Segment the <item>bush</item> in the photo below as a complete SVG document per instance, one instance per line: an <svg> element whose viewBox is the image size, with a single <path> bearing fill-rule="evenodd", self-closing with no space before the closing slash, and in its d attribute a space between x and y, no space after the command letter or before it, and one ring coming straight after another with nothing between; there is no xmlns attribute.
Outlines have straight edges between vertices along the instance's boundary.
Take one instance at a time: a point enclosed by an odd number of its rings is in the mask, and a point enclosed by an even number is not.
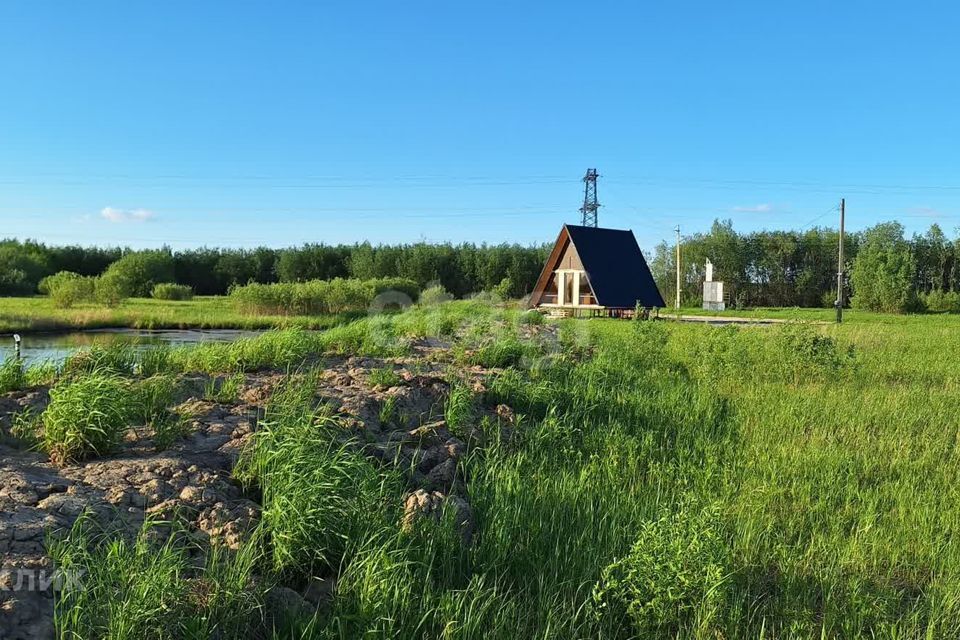
<svg viewBox="0 0 960 640"><path fill-rule="evenodd" d="M928 312L935 312L960 313L960 292L952 291L945 292L941 290L934 290L921 296L921 301Z"/></svg>
<svg viewBox="0 0 960 640"><path fill-rule="evenodd" d="M510 298L514 288L513 280L509 277L504 277L500 283L492 288L492 292L501 300L506 300Z"/></svg>
<svg viewBox="0 0 960 640"><path fill-rule="evenodd" d="M378 296L394 291L403 299L414 301L419 291L414 282L403 279L393 278L366 280L336 278L332 280L318 280L296 283L254 284L234 288L230 295L241 310L248 313L275 314L316 315L367 311L376 304ZM380 301L384 307L391 304L385 295Z"/></svg>
<svg viewBox="0 0 960 640"><path fill-rule="evenodd" d="M67 309L80 302L93 302L96 288L96 279L82 276L65 279L50 284L50 298L53 302L53 306L63 309Z"/></svg>
<svg viewBox="0 0 960 640"><path fill-rule="evenodd" d="M110 281L123 297L148 297L156 284L175 281L174 263L170 252L166 250L151 250L128 253L111 265L101 277Z"/></svg>
<svg viewBox="0 0 960 640"><path fill-rule="evenodd" d="M50 403L42 416L44 428L43 445L53 461L60 464L107 454L113 451L121 441L133 407L130 384L117 374L107 372L96 371L78 378L67 379L50 389Z"/></svg>
<svg viewBox="0 0 960 640"><path fill-rule="evenodd" d="M99 277L83 276L74 272L66 271L61 271L53 275L45 277L38 285L38 290L50 297L55 307L62 308L69 308L78 303L95 301L108 306L116 306L127 296L124 292L124 285L120 277L115 274L106 275Z"/></svg>
<svg viewBox="0 0 960 640"><path fill-rule="evenodd" d="M429 306L436 305L453 300L455 298L441 285L435 285L426 289L420 294L419 303L424 306Z"/></svg>
<svg viewBox="0 0 960 640"><path fill-rule="evenodd" d="M773 345L774 349L770 354L769 370L780 370L785 381L791 381L796 384L807 379L828 377L837 372L851 360L852 353L841 350L835 339L822 333L812 326L801 323L788 323L777 328Z"/></svg>
<svg viewBox="0 0 960 640"><path fill-rule="evenodd" d="M128 295L126 292L126 286L121 277L115 274L108 273L95 279L94 287L94 296L97 302L112 307L118 306Z"/></svg>
<svg viewBox="0 0 960 640"><path fill-rule="evenodd" d="M54 288L64 282L83 277L79 274L71 271L60 271L53 275L47 276L40 280L37 289L42 295L49 295Z"/></svg>
<svg viewBox="0 0 960 640"><path fill-rule="evenodd" d="M151 292L151 297L155 299L175 301L185 301L192 300L194 294L193 289L189 286L170 283L162 283L154 286Z"/></svg>
<svg viewBox="0 0 960 640"><path fill-rule="evenodd" d="M612 629L629 622L637 637L685 637L683 630L693 627L709 628L718 621L726 602L728 553L719 531L719 518L716 508L696 513L682 510L645 524L627 556L607 566L593 592L594 613Z"/></svg>

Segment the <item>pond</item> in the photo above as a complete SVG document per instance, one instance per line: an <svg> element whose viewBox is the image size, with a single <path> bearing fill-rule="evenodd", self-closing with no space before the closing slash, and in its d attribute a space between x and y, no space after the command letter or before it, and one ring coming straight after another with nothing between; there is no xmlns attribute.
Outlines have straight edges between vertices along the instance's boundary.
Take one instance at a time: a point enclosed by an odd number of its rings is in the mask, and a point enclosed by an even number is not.
<svg viewBox="0 0 960 640"><path fill-rule="evenodd" d="M22 335L21 356L27 364L43 362L60 362L80 348L97 344L111 344L120 342L143 346L166 344L173 346L189 345L207 342L231 342L239 338L260 335L261 331L223 329L213 330L148 330L126 329L103 329L61 333L39 333ZM0 339L0 362L15 355L13 334L1 334Z"/></svg>

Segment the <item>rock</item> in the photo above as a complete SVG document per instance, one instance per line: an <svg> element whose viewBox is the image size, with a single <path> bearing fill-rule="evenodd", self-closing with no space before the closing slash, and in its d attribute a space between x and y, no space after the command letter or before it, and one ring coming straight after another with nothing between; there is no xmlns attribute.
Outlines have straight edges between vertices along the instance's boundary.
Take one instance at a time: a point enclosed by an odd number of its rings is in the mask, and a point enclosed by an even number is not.
<svg viewBox="0 0 960 640"><path fill-rule="evenodd" d="M303 598L315 606L314 607L331 602L333 599L336 587L336 581L333 579L327 579L312 577L303 594Z"/></svg>
<svg viewBox="0 0 960 640"><path fill-rule="evenodd" d="M179 496L182 501L193 504L202 502L203 489L196 486L187 486L181 491Z"/></svg>
<svg viewBox="0 0 960 640"><path fill-rule="evenodd" d="M437 465L427 473L427 478L430 488L444 490L448 490L453 486L457 473L457 466L456 461L452 458L448 458Z"/></svg>
<svg viewBox="0 0 960 640"><path fill-rule="evenodd" d="M266 610L271 617L278 618L282 618L284 614L295 617L312 614L314 610L303 596L294 590L286 587L279 587L275 586L268 591L266 595Z"/></svg>
<svg viewBox="0 0 960 640"><path fill-rule="evenodd" d="M454 520L464 542L469 543L472 538L474 528L472 507L463 499L456 496L447 496L441 492L419 489L406 497L402 527L406 531L412 530L420 519L429 518L438 522L446 509L452 509Z"/></svg>
<svg viewBox="0 0 960 640"><path fill-rule="evenodd" d="M505 421L512 424L515 419L515 414L512 408L507 405L503 404L499 404L496 408L497 415Z"/></svg>

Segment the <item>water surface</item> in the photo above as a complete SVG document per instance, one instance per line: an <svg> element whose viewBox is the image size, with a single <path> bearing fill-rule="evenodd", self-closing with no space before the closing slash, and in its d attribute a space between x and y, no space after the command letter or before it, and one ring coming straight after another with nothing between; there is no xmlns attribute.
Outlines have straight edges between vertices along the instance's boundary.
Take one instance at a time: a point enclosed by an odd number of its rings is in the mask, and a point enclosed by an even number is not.
<svg viewBox="0 0 960 640"><path fill-rule="evenodd" d="M224 329L208 330L177 330L100 329L71 332L22 334L21 355L27 364L42 362L60 362L80 348L100 344L128 343L146 348L151 345L166 344L173 346L189 345L207 342L231 342L239 338L260 335L261 331ZM14 342L12 334L1 334L0 339L0 361L14 356Z"/></svg>

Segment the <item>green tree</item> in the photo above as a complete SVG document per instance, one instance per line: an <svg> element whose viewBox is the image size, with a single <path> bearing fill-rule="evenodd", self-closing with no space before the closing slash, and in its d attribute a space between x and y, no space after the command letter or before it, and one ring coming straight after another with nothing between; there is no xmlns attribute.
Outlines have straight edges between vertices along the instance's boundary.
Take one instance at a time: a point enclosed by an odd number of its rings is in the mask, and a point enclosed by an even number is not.
<svg viewBox="0 0 960 640"><path fill-rule="evenodd" d="M21 242L14 240L0 241L0 295L29 295L35 292L39 282L42 278L50 273L49 258L43 246L32 242Z"/></svg>
<svg viewBox="0 0 960 640"><path fill-rule="evenodd" d="M129 252L110 266L102 277L111 280L108 289L122 297L149 297L155 284L175 281L174 261L169 249Z"/></svg>
<svg viewBox="0 0 960 640"><path fill-rule="evenodd" d="M851 276L854 294L852 301L854 307L876 311L903 313L916 306L916 292L914 288L916 264L910 245L903 237L904 229L900 223L891 222L877 225L864 232L864 239L853 265Z"/></svg>

